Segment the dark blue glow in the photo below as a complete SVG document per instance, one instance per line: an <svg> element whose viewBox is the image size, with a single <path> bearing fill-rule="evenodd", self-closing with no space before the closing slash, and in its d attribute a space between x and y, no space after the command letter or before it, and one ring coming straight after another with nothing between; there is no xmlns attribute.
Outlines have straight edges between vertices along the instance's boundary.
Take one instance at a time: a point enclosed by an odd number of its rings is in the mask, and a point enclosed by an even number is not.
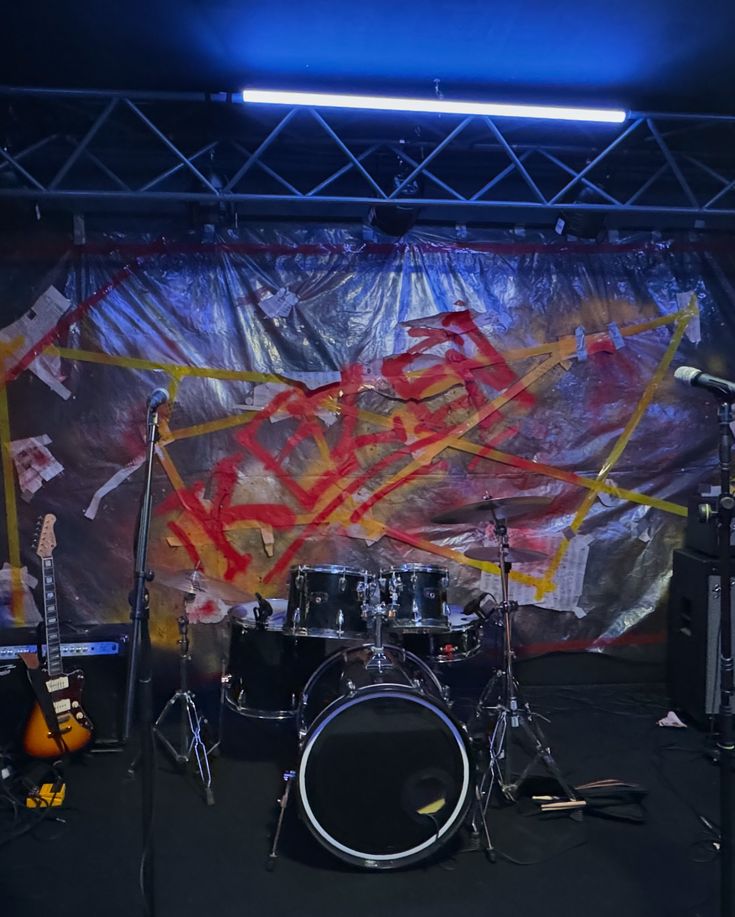
<svg viewBox="0 0 735 917"><path fill-rule="evenodd" d="M4 12L5 34L12 37L0 56L0 82L21 85L232 91L251 85L296 89L425 96L432 93L435 78L448 97L638 109L733 111L735 4L730 0L605 0L338 0L134 0L85 6L83 11L70 0L57 0L38 18L29 4L10 4Z"/></svg>

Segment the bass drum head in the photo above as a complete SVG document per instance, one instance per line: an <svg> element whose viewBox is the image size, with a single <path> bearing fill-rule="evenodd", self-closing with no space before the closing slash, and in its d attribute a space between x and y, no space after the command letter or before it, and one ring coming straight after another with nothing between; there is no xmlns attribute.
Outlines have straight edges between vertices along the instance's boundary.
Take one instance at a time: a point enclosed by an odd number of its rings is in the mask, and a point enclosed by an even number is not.
<svg viewBox="0 0 735 917"><path fill-rule="evenodd" d="M427 857L448 840L462 824L470 803L472 770L467 737L444 705L433 701L417 691L394 685L377 685L336 701L311 726L303 747L298 778L301 807L310 830L322 844L343 860L373 869L397 868Z"/></svg>

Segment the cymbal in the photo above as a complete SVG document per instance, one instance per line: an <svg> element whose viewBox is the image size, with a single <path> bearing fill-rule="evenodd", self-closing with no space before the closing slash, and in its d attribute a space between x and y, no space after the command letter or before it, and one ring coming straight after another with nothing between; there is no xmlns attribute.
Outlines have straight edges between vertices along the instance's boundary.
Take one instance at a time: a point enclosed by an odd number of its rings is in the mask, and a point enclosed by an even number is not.
<svg viewBox="0 0 735 917"><path fill-rule="evenodd" d="M430 518L431 522L437 524L456 524L468 522L493 522L493 515L507 521L546 506L552 502L553 498L549 496L520 496L494 499L488 498L478 502L452 508Z"/></svg>
<svg viewBox="0 0 735 917"><path fill-rule="evenodd" d="M173 571L164 569L156 571L155 581L186 594L192 594L199 598L211 598L230 605L241 603L249 600L249 596L238 588L230 584L210 579L199 571Z"/></svg>
<svg viewBox="0 0 735 917"><path fill-rule="evenodd" d="M510 548L507 557L508 563L517 564L532 563L542 561L549 556L545 553L537 550L520 548ZM498 561L499 557L498 548L495 546L477 546L466 551L465 556L474 560L487 561Z"/></svg>

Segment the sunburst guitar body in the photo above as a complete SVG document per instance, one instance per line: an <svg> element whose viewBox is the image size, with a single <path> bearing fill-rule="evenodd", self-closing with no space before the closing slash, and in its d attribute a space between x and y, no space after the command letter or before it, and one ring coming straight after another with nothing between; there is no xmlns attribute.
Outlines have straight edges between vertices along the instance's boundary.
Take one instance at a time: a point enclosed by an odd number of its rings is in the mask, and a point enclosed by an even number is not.
<svg viewBox="0 0 735 917"><path fill-rule="evenodd" d="M81 750L92 740L93 727L82 706L82 693L84 677L82 671L63 672L60 632L53 560L53 551L56 545L54 530L55 516L49 514L43 518L36 550L42 565L43 601L46 630L46 658L43 670L39 670L34 658L25 660L37 699L26 725L23 740L24 751L34 758L49 758Z"/></svg>

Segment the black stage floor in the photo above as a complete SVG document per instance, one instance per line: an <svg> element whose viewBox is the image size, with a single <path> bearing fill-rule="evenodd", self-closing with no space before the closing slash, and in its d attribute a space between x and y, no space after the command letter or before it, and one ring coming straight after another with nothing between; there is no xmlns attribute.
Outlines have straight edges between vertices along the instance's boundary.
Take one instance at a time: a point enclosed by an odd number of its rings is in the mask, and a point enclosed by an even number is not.
<svg viewBox="0 0 735 917"><path fill-rule="evenodd" d="M215 806L206 806L192 777L177 773L159 753L155 814L157 912L161 917L193 915L340 915L344 917L486 914L496 917L553 917L557 915L711 917L718 913L718 863L701 816L718 822L718 771L706 757L707 737L694 729L664 729L655 724L668 708L661 685L628 685L536 687L525 692L534 709L550 718L547 732L558 763L573 783L611 777L645 786L644 824L630 823L587 812L581 824L567 817L543 820L512 805L490 811L490 830L501 857L492 865L481 852L461 852L462 837L442 848L436 860L389 872L366 872L339 862L311 838L292 807L287 819L277 869L269 873L265 867L284 767L293 765L294 732L287 725L252 722L228 712L223 753L213 761ZM0 848L0 913L7 916L130 915L143 912L138 886L140 843L140 781L127 775L132 749L120 752L90 754L69 767L66 805L30 831ZM4 809L0 840L14 827Z"/></svg>

